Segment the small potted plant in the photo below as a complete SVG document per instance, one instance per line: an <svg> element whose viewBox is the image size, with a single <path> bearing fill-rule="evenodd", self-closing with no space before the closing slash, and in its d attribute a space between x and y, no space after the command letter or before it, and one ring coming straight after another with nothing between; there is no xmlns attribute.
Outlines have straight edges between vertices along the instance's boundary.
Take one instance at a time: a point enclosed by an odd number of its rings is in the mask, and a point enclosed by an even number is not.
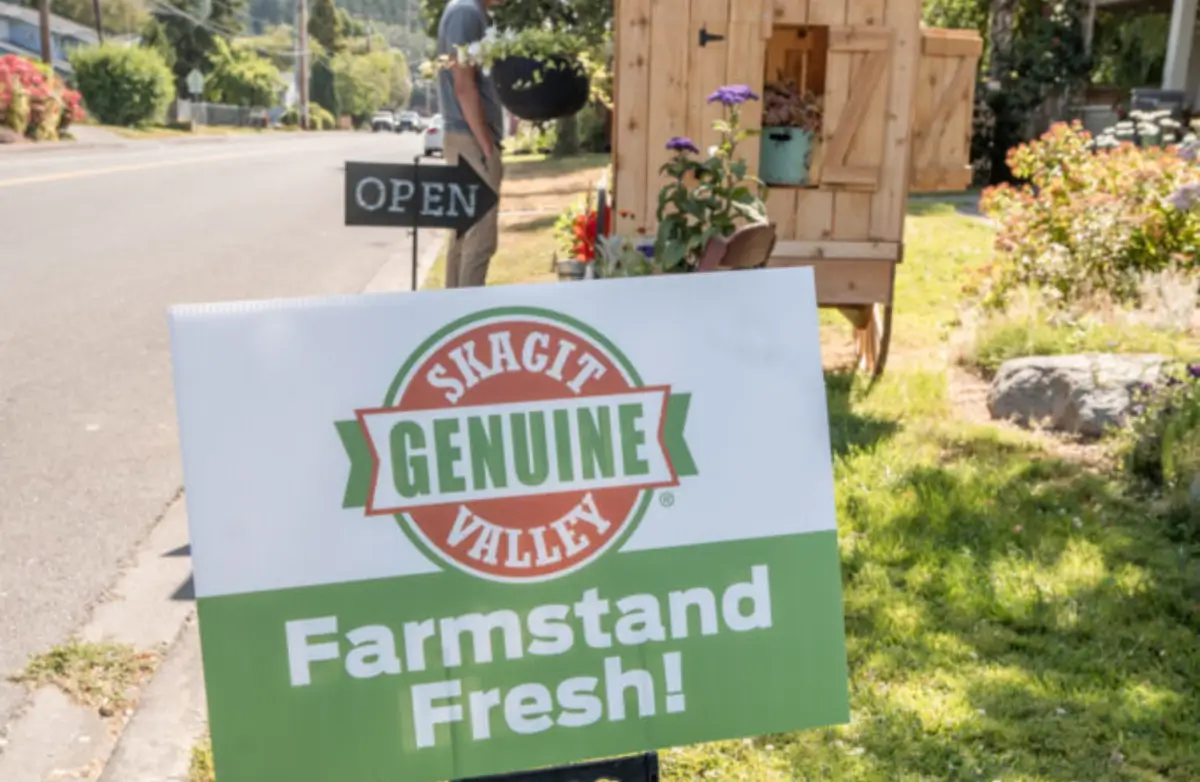
<svg viewBox="0 0 1200 782"><path fill-rule="evenodd" d="M497 33L491 32L481 41L459 48L455 54L441 57L431 63L432 68L446 68L458 63L473 65L491 71L502 104L516 117L533 122L544 122L574 115L584 108L592 96L591 71L591 55L585 38L572 32L547 26Z"/></svg>
<svg viewBox="0 0 1200 782"><path fill-rule="evenodd" d="M565 256L565 260L558 260L557 252L554 265L560 280L578 280L597 276L594 264L597 254L597 245L600 232L598 211L592 206L590 194L585 200L566 209L559 217L555 225L555 232L559 245L558 251ZM605 221L609 224L603 234L607 235L611 229L611 212Z"/></svg>
<svg viewBox="0 0 1200 782"><path fill-rule="evenodd" d="M798 86L795 80L781 79L765 86L764 93L763 127L761 141L760 174L764 182L770 185L800 186L808 184L812 158L822 122L822 108L820 98Z"/></svg>

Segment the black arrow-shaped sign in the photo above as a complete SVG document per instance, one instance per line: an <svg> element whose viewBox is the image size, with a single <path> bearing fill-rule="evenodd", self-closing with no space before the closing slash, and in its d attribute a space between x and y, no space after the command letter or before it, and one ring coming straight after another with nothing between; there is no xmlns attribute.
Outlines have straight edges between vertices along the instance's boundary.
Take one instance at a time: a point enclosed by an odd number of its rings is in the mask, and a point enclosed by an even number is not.
<svg viewBox="0 0 1200 782"><path fill-rule="evenodd" d="M350 226L378 226L449 229L461 236L497 206L498 196L470 163L460 157L457 166L351 162L345 163L345 225Z"/></svg>

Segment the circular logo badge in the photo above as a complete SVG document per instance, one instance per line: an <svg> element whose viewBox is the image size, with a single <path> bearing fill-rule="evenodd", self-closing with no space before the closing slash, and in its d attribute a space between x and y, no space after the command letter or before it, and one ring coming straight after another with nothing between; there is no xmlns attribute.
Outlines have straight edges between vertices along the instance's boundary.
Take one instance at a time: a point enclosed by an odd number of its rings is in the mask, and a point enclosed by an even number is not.
<svg viewBox="0 0 1200 782"><path fill-rule="evenodd" d="M368 515L394 515L415 542L435 559L472 575L494 581L531 582L561 577L588 565L629 535L642 516L655 488L678 485L680 476L696 472L682 435L690 396L672 393L670 386L646 386L628 360L601 333L560 313L530 308L505 308L478 313L447 326L422 344L399 372L380 407L356 410L356 420L337 424L353 466L344 505L364 508Z"/></svg>

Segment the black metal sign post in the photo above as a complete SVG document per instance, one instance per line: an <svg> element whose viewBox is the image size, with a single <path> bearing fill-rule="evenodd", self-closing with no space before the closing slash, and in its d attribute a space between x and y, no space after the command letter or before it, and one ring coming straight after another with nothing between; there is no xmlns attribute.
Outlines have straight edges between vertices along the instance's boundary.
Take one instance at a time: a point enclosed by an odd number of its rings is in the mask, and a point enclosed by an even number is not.
<svg viewBox="0 0 1200 782"><path fill-rule="evenodd" d="M460 237L498 205L498 194L466 160L460 158L457 165L422 165L419 155L412 164L349 162L345 163L345 226L406 227L413 231L412 285L416 291L418 232L421 228L449 229Z"/></svg>
<svg viewBox="0 0 1200 782"><path fill-rule="evenodd" d="M614 782L659 782L659 763L657 753L651 752L639 755L552 768L475 778L457 782L601 782L608 779Z"/></svg>

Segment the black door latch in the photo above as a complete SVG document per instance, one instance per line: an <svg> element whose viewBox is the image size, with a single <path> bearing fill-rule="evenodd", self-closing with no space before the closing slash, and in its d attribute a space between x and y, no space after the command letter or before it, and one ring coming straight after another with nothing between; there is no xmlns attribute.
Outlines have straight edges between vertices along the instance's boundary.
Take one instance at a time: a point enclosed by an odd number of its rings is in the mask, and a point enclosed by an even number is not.
<svg viewBox="0 0 1200 782"><path fill-rule="evenodd" d="M713 34L708 32L705 25L699 32L699 45L704 48L710 42L721 41L725 40L725 35Z"/></svg>

